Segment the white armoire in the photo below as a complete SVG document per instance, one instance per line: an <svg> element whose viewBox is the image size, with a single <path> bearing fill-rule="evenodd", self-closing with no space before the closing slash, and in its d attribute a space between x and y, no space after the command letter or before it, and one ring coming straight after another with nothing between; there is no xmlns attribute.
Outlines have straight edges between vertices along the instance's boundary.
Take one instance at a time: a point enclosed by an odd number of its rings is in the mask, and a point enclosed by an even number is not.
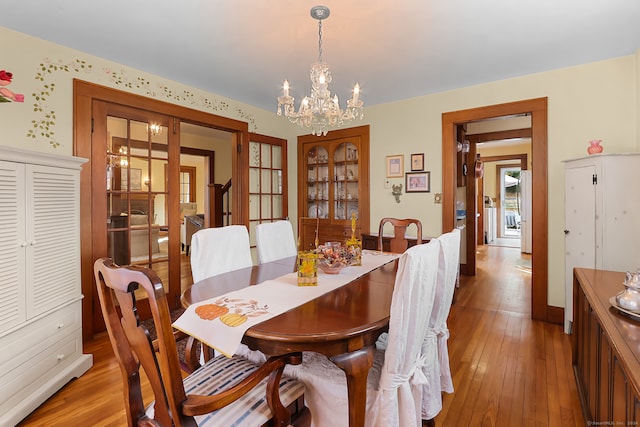
<svg viewBox="0 0 640 427"><path fill-rule="evenodd" d="M80 269L79 174L84 159L22 150L0 146L0 426L14 426L70 380L83 374L92 366L92 356L82 353L82 319Z"/></svg>
<svg viewBox="0 0 640 427"><path fill-rule="evenodd" d="M640 152L630 154L600 154L578 159L565 161L565 332L570 334L573 318L573 267L579 267L620 271L635 271L640 265Z"/></svg>

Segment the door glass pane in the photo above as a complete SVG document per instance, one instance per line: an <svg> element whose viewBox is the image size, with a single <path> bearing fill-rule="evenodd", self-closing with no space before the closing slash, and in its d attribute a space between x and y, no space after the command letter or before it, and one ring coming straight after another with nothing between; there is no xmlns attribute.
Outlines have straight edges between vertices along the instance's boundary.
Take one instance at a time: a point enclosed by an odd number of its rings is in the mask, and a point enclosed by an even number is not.
<svg viewBox="0 0 640 427"><path fill-rule="evenodd" d="M280 170L273 170L272 173L272 193L278 194L282 194L283 191L282 186L282 171Z"/></svg>
<svg viewBox="0 0 640 427"><path fill-rule="evenodd" d="M255 220L260 218L260 196L258 195L250 195L249 200L249 214L250 220Z"/></svg>
<svg viewBox="0 0 640 427"><path fill-rule="evenodd" d="M270 168L271 166L271 145L267 144L261 144L261 166L264 168Z"/></svg>
<svg viewBox="0 0 640 427"><path fill-rule="evenodd" d="M164 193L168 191L167 186L167 181L166 172L168 168L169 161L155 158L151 160L151 169L150 174L145 177L149 180L145 185L145 189L150 187L150 191L157 193Z"/></svg>
<svg viewBox="0 0 640 427"><path fill-rule="evenodd" d="M263 169L262 171L261 190L262 193L270 193L272 192L271 181L271 171L267 169Z"/></svg>
<svg viewBox="0 0 640 427"><path fill-rule="evenodd" d="M271 150L272 156L272 162L271 167L274 169L282 169L282 146L272 145L272 152Z"/></svg>
<svg viewBox="0 0 640 427"><path fill-rule="evenodd" d="M260 169L254 168L250 168L249 171L249 189L250 193L259 193L260 191Z"/></svg>
<svg viewBox="0 0 640 427"><path fill-rule="evenodd" d="M273 217L276 218L283 218L283 197L278 195L274 195L272 198Z"/></svg>
<svg viewBox="0 0 640 427"><path fill-rule="evenodd" d="M249 145L249 165L251 168L255 168L260 167L260 143L254 142L250 142Z"/></svg>
<svg viewBox="0 0 640 427"><path fill-rule="evenodd" d="M269 195L263 195L261 198L261 204L262 202L261 211L261 217L264 219L271 219L272 217L271 202L271 196Z"/></svg>

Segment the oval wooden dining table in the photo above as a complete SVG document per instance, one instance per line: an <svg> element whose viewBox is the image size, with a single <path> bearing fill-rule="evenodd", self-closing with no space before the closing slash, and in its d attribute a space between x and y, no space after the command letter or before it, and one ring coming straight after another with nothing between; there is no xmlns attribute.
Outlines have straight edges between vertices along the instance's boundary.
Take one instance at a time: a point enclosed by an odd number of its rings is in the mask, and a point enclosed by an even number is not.
<svg viewBox="0 0 640 427"><path fill-rule="evenodd" d="M336 289L306 303L251 327L245 333L241 341L253 350L259 350L268 355L276 355L299 351L312 351L324 354L345 372L349 399L349 427L364 427L366 406L367 375L372 364L375 351L375 343L380 334L388 329L391 301L397 268L397 258ZM292 257L246 268L211 277L195 283L183 293L181 300L184 307L251 285L257 284L295 271L296 258ZM319 278L319 286L322 286L322 274Z"/></svg>

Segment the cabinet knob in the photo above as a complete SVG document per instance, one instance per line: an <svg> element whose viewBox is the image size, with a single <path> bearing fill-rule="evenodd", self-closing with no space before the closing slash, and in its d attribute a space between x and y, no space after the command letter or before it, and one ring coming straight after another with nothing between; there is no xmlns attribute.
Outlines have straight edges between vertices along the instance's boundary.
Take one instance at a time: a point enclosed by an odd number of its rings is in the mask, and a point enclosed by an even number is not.
<svg viewBox="0 0 640 427"><path fill-rule="evenodd" d="M57 360L60 361L64 359L65 357L65 355L63 354L58 354L57 356Z"/></svg>
<svg viewBox="0 0 640 427"><path fill-rule="evenodd" d="M20 247L25 247L29 244L28 243L24 241L20 243Z"/></svg>
<svg viewBox="0 0 640 427"><path fill-rule="evenodd" d="M34 240L33 240L29 243L31 246L35 246L36 245L36 241Z"/></svg>
<svg viewBox="0 0 640 427"><path fill-rule="evenodd" d="M58 329L63 329L65 325L64 323L59 323L57 326Z"/></svg>
<svg viewBox="0 0 640 427"><path fill-rule="evenodd" d="M565 229L564 232L565 235L569 234L569 230Z"/></svg>

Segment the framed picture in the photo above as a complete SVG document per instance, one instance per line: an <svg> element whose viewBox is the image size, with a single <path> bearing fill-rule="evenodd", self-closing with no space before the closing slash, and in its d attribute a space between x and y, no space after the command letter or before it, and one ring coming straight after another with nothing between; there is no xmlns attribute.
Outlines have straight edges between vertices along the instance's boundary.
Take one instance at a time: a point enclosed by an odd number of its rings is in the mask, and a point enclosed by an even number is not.
<svg viewBox="0 0 640 427"><path fill-rule="evenodd" d="M406 193L413 192L430 192L430 172L409 172L405 174L406 180Z"/></svg>
<svg viewBox="0 0 640 427"><path fill-rule="evenodd" d="M386 157L386 176L390 178L397 177L402 177L404 173L403 155L391 155Z"/></svg>
<svg viewBox="0 0 640 427"><path fill-rule="evenodd" d="M131 168L130 173L131 181L129 190L133 190L134 191L142 189L142 169ZM127 168L121 168L121 190L126 192L128 181Z"/></svg>
<svg viewBox="0 0 640 427"><path fill-rule="evenodd" d="M411 171L424 171L424 153L418 153L416 154L411 154Z"/></svg>

